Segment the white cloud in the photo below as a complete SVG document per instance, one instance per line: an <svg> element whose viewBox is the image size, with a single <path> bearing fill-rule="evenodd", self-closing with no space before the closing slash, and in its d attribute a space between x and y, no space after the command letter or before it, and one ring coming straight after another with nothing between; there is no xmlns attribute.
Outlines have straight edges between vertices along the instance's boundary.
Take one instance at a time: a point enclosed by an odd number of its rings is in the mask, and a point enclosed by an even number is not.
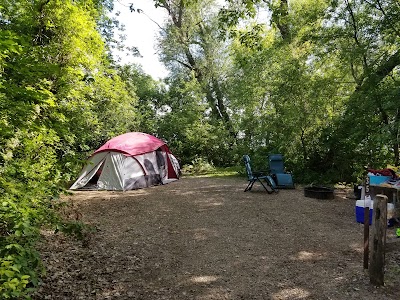
<svg viewBox="0 0 400 300"><path fill-rule="evenodd" d="M124 45L131 47L137 47L142 57L137 57L127 56L124 54L119 54L122 59L122 63L137 63L142 65L144 71L155 79L163 78L167 76L168 72L158 59L157 50L155 49L156 41L156 37L160 28L152 20L156 21L161 27L167 15L166 12L161 8L155 8L153 0L119 0L114 2L114 12L120 11L120 15L116 18L126 27L124 33L127 37ZM132 2L133 8L142 10L144 13L132 12L130 11L129 7Z"/></svg>

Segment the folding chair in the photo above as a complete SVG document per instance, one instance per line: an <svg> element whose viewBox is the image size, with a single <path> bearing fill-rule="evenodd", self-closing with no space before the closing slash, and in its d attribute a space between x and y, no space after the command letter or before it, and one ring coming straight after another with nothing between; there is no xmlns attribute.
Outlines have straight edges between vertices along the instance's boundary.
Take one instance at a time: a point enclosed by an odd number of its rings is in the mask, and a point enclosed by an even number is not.
<svg viewBox="0 0 400 300"><path fill-rule="evenodd" d="M283 156L282 154L272 154L268 156L269 167L269 171L276 184L278 188L295 188L293 181L293 179L292 174L289 173L285 171Z"/></svg>
<svg viewBox="0 0 400 300"><path fill-rule="evenodd" d="M276 186L275 183L271 177L271 176L263 174L262 172L253 172L251 166L250 162L250 158L248 155L244 155L243 158L245 165L249 183L244 191L244 192L249 191L251 190L255 182L258 181L270 195L272 193L278 191ZM266 184L267 185L264 184L262 180L264 180Z"/></svg>

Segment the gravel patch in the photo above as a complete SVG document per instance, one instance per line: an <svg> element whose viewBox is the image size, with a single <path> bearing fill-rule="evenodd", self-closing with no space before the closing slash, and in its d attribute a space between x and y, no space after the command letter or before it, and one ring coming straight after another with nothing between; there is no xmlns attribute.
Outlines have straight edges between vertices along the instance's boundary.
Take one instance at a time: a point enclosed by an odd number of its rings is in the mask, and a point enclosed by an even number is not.
<svg viewBox="0 0 400 300"><path fill-rule="evenodd" d="M71 214L96 227L98 231L87 236L83 242L58 234L44 231L41 251L47 273L33 299L194 299L198 300L247 299L367 299L400 299L400 260L398 239L394 238L394 229L388 229L387 275L385 287L377 288L370 285L368 276L363 269L363 225L355 222L354 208L355 200L348 197L349 191L337 190L333 200L321 200L304 197L302 187L292 190L281 190L276 194L268 194L256 183L252 191L243 193L247 180L240 178L195 178L189 177L167 185L126 192L88 191L75 192L64 200L71 203Z"/></svg>

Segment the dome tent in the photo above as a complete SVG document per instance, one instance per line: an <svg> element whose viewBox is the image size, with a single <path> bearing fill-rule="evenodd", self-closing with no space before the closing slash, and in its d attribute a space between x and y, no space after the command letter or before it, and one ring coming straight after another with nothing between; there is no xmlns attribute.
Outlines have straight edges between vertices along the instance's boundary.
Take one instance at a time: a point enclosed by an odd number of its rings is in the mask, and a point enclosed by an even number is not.
<svg viewBox="0 0 400 300"><path fill-rule="evenodd" d="M83 169L77 180L70 188L72 190L83 189L106 190L129 190L142 188L160 184L165 184L178 179L179 169L179 164L177 160L170 151L165 142L151 135L138 132L131 132L114 137L94 152Z"/></svg>

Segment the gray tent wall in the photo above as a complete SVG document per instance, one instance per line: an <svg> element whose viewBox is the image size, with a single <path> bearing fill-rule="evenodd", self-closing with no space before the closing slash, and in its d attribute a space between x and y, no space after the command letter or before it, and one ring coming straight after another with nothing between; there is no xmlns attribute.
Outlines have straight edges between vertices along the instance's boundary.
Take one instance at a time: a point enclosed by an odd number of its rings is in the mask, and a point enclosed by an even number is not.
<svg viewBox="0 0 400 300"><path fill-rule="evenodd" d="M167 154L172 163L175 173L179 175L179 165L176 158L172 154L161 151L155 151L135 156L126 156L120 152L112 151L107 152L100 152L90 157L88 163L82 171L76 182L69 189L74 190L86 187L90 181L100 169L101 172L97 181L96 185L90 185L90 189L105 190L129 190L147 187L153 185L169 183L178 179L175 178L168 178Z"/></svg>

